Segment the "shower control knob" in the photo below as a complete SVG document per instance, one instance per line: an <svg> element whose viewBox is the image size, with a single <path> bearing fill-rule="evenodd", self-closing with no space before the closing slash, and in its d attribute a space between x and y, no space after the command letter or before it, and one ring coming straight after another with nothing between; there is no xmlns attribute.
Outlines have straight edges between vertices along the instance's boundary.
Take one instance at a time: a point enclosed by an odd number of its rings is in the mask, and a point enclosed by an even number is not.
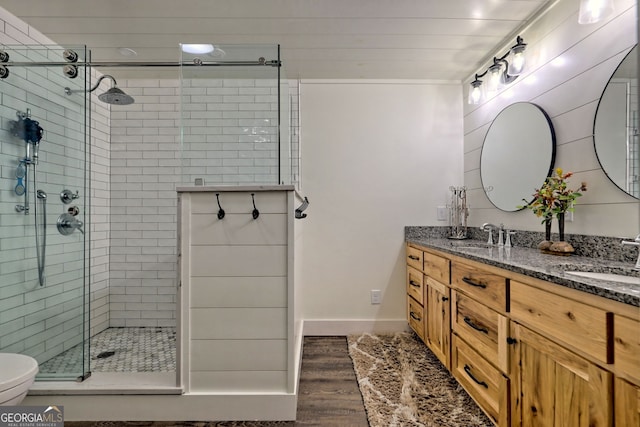
<svg viewBox="0 0 640 427"><path fill-rule="evenodd" d="M76 190L75 195L71 190L65 189L60 194L60 198L63 204L68 204L72 202L74 200L79 198L79 192L77 191Z"/></svg>
<svg viewBox="0 0 640 427"><path fill-rule="evenodd" d="M67 210L67 213L75 217L76 216L78 215L80 211L78 207L79 206L72 205L74 206L70 206Z"/></svg>
<svg viewBox="0 0 640 427"><path fill-rule="evenodd" d="M83 234L85 233L82 229L83 225L84 225L82 221L78 220L73 216L67 213L63 213L58 217L57 222L57 228L61 235L71 235L76 229Z"/></svg>

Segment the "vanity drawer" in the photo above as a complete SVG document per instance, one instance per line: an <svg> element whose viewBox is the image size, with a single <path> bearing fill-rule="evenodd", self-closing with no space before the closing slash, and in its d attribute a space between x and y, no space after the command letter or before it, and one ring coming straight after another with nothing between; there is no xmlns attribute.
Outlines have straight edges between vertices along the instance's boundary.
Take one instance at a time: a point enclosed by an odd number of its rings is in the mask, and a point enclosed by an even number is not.
<svg viewBox="0 0 640 427"><path fill-rule="evenodd" d="M407 266L407 272L406 274L407 278L406 291L409 296L413 297L416 301L422 305L424 305L424 285L423 280L424 276L422 272L417 270L413 267Z"/></svg>
<svg viewBox="0 0 640 427"><path fill-rule="evenodd" d="M617 371L626 378L637 385L640 385L640 321L616 315L614 318L614 361Z"/></svg>
<svg viewBox="0 0 640 427"><path fill-rule="evenodd" d="M423 270L423 251L412 247L407 245L407 264L412 267L421 271Z"/></svg>
<svg viewBox="0 0 640 427"><path fill-rule="evenodd" d="M443 257L426 252L424 252L423 258L424 266L423 271L424 269L425 274L441 283L448 284L450 283L450 261Z"/></svg>
<svg viewBox="0 0 640 427"><path fill-rule="evenodd" d="M462 340L453 335L452 342L452 374L494 422L500 426L509 426L509 379L484 359Z"/></svg>
<svg viewBox="0 0 640 427"><path fill-rule="evenodd" d="M507 312L507 284L505 278L486 271L481 268L469 265L457 263L452 263L451 270L451 282L456 288L461 290L465 293L472 296L478 301L500 312Z"/></svg>
<svg viewBox="0 0 640 427"><path fill-rule="evenodd" d="M424 318L424 310L423 306L410 297L407 297L407 316L408 322L412 329L417 333L420 338L424 341L424 329L425 325Z"/></svg>
<svg viewBox="0 0 640 427"><path fill-rule="evenodd" d="M511 318L519 323L541 332L550 338L567 344L576 350L587 354L599 361L606 363L612 363L612 324L613 316L610 312L512 280L510 286L510 302Z"/></svg>
<svg viewBox="0 0 640 427"><path fill-rule="evenodd" d="M452 301L452 327L453 331L483 357L495 365L503 372L508 372L507 359L507 347L508 319L489 308L454 290Z"/></svg>

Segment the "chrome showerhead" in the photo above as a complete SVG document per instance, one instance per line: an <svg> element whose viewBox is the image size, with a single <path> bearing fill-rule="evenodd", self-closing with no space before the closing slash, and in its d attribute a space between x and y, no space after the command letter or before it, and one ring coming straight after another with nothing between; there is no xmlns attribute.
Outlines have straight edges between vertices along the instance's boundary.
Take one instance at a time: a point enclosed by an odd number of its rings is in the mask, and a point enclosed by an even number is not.
<svg viewBox="0 0 640 427"><path fill-rule="evenodd" d="M119 105L128 105L134 103L134 98L128 95L120 89L114 86L104 93L98 96L100 100L108 104Z"/></svg>
<svg viewBox="0 0 640 427"><path fill-rule="evenodd" d="M78 92L92 92L96 90L103 79L108 78L113 81L113 86L104 93L98 96L99 100L112 105L128 105L134 103L134 98L128 95L118 88L116 80L110 75L103 75L98 80L96 84L89 90L74 90L66 87L64 92L68 95Z"/></svg>

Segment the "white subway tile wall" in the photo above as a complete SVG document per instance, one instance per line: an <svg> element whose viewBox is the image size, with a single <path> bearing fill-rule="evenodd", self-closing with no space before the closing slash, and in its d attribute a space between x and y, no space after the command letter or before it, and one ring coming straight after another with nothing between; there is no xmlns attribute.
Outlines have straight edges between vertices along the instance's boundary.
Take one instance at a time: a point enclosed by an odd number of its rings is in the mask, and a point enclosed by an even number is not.
<svg viewBox="0 0 640 427"><path fill-rule="evenodd" d="M2 208L0 226L0 351L25 353L42 362L81 342L83 338L84 271L91 267L90 288L92 331L97 332L108 326L108 256L108 172L109 167L108 132L109 110L96 104L92 110L91 159L95 165L91 170L93 206L88 207L85 180L84 102L81 95L70 96L64 95L64 87L81 88L84 81L84 69L80 68L80 76L74 80L65 77L60 67L12 67L8 78L0 81L0 184L0 204ZM16 168L19 160L25 157L25 142L11 133L11 122L17 119L16 112L28 110L45 132L40 145L37 188L47 192L47 246L45 276L45 286L39 287L35 244L34 201L30 196L31 212L28 216L15 212L14 205L24 203L24 199L14 193ZM0 40L14 61L62 61L62 48L56 48L51 40L0 8ZM66 209L58 195L65 188L79 192L80 198L74 202L81 210L80 216L92 231L90 264L85 263L84 238L78 233L63 237L55 228L56 218ZM14 47L21 44L46 46ZM44 210L38 205L40 215Z"/></svg>

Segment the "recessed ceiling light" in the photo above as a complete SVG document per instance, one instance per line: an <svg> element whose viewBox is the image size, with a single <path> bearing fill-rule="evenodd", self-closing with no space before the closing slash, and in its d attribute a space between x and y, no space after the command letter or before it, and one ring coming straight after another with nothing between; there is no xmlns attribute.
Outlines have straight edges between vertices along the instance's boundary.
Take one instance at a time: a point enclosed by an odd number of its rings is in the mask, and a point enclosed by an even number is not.
<svg viewBox="0 0 640 427"><path fill-rule="evenodd" d="M117 49L119 53L123 56L128 57L133 57L137 56L137 52L131 48L121 47Z"/></svg>
<svg viewBox="0 0 640 427"><path fill-rule="evenodd" d="M181 44L181 48L183 52L193 54L204 54L209 53L214 51L214 46L211 44Z"/></svg>

